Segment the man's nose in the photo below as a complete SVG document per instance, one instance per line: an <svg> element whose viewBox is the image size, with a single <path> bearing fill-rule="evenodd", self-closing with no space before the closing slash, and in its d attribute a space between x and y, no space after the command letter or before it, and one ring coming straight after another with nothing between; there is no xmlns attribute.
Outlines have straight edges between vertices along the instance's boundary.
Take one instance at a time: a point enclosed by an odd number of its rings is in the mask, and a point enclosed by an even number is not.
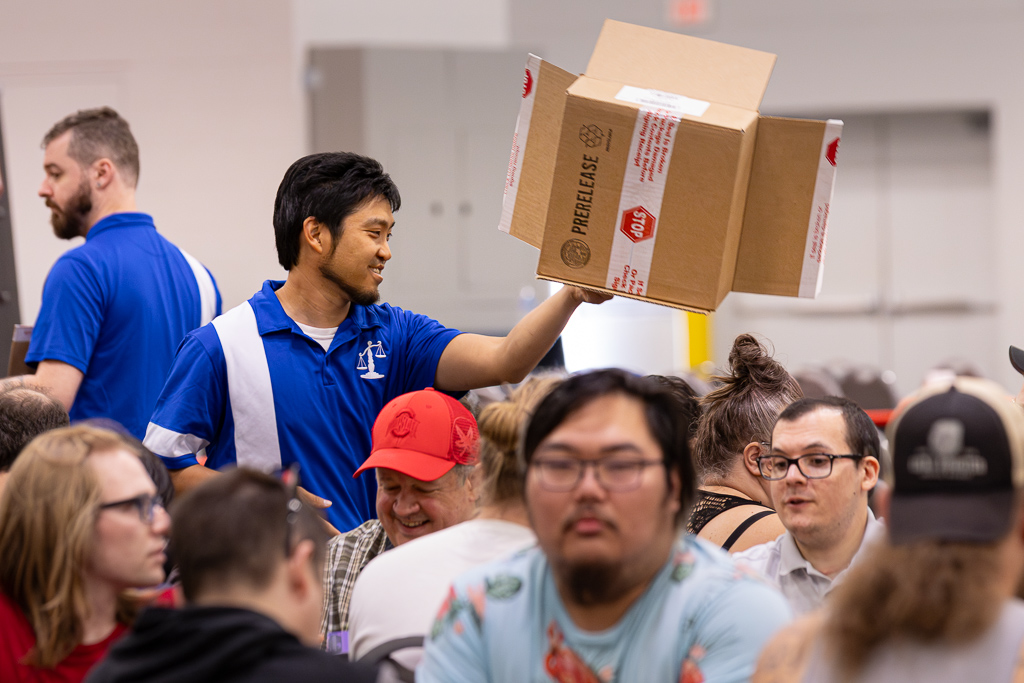
<svg viewBox="0 0 1024 683"><path fill-rule="evenodd" d="M44 178L37 192L39 197L45 197L47 198L53 195L48 179Z"/></svg>
<svg viewBox="0 0 1024 683"><path fill-rule="evenodd" d="M805 482L807 478L800 469L796 460L794 460L790 462L789 461L785 478L787 480L792 480L798 482Z"/></svg>
<svg viewBox="0 0 1024 683"><path fill-rule="evenodd" d="M378 250L378 257L384 261L388 261L392 256L388 241L384 241Z"/></svg>
<svg viewBox="0 0 1024 683"><path fill-rule="evenodd" d="M393 508L394 512L401 516L412 514L418 511L419 506L418 497L411 493L402 491L396 496Z"/></svg>
<svg viewBox="0 0 1024 683"><path fill-rule="evenodd" d="M583 469L579 481L575 489L576 496L582 498L599 498L605 496L606 490L599 478L596 463L585 463L582 464Z"/></svg>

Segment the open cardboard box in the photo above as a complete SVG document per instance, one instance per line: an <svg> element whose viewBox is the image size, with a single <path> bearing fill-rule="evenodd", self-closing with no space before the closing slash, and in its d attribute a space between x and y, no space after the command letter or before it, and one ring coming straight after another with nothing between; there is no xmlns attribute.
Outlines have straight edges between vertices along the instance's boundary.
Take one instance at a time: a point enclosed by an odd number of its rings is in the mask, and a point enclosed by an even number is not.
<svg viewBox="0 0 1024 683"><path fill-rule="evenodd" d="M529 55L499 229L539 248L538 277L698 312L714 311L730 290L812 298L820 292L828 215L842 122L763 117L757 112L775 62L775 55L688 36L607 20L584 75L578 77Z"/></svg>

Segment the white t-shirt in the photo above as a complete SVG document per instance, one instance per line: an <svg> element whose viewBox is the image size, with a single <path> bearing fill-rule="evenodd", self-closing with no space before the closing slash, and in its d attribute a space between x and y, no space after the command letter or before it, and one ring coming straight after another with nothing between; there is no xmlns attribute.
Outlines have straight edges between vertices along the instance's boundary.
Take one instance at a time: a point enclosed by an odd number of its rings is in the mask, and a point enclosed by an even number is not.
<svg viewBox="0 0 1024 683"><path fill-rule="evenodd" d="M339 327L327 328L322 328L314 327L295 321L303 333L318 343L323 347L325 352L328 351L335 335Z"/></svg>
<svg viewBox="0 0 1024 683"><path fill-rule="evenodd" d="M385 642L410 636L427 636L454 579L468 569L509 555L535 544L536 538L531 529L515 523L492 519L474 519L405 543L380 555L369 563L360 574L354 585L349 615L350 657L358 659ZM417 648L396 653L393 658L407 668L414 668L423 653Z"/></svg>

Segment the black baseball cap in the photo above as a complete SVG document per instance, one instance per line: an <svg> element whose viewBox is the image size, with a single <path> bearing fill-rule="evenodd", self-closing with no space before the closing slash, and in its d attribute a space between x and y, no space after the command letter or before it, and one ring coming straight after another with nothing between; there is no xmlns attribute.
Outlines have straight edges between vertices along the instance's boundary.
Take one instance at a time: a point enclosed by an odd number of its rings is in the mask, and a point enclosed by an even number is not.
<svg viewBox="0 0 1024 683"><path fill-rule="evenodd" d="M971 542L992 542L1009 533L1015 515L1017 491L1024 486L1024 410L1011 402L1005 391L995 383L979 378L959 377L924 387L889 427L888 432L893 462L893 488L888 526L891 543L902 544L924 539Z"/></svg>

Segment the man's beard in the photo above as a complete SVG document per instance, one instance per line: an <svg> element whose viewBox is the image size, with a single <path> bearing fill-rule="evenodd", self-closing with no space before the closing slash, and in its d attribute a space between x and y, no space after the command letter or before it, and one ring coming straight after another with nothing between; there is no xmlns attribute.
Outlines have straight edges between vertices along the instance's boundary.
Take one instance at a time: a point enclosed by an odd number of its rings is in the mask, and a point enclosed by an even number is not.
<svg viewBox="0 0 1024 683"><path fill-rule="evenodd" d="M90 186L87 179L83 179L77 191L68 201L65 207L60 207L50 199L46 199L46 206L51 209L51 223L57 238L69 240L87 233L89 226L85 218L93 209Z"/></svg>
<svg viewBox="0 0 1024 683"><path fill-rule="evenodd" d="M334 284L345 293L352 303L363 306L369 306L377 303L380 299L379 289L357 289L337 276L331 269L326 260L320 263L319 269L320 273L326 279Z"/></svg>
<svg viewBox="0 0 1024 683"><path fill-rule="evenodd" d="M568 568L566 584L574 602L583 606L601 605L613 602L623 596L629 589L621 583L621 566L599 563L578 565Z"/></svg>

